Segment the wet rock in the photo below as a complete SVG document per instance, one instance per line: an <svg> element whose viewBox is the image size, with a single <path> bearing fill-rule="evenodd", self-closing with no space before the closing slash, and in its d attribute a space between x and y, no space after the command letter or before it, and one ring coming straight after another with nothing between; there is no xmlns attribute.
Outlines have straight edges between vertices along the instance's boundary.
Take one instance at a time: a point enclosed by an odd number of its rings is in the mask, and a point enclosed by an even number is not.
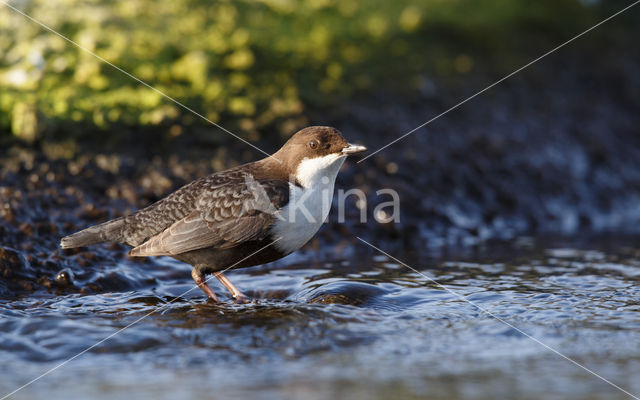
<svg viewBox="0 0 640 400"><path fill-rule="evenodd" d="M361 282L338 282L331 284L325 285L323 292L315 294L309 301L309 303L336 304L359 306L367 304L385 293L386 291L374 285Z"/></svg>
<svg viewBox="0 0 640 400"><path fill-rule="evenodd" d="M6 248L0 247L0 274L4 277L9 277L13 275L17 271L23 268L23 262L20 256L16 251Z"/></svg>
<svg viewBox="0 0 640 400"><path fill-rule="evenodd" d="M41 286L45 288L51 288L53 285L52 281L49 278L45 277L40 277L39 279L38 277L37 283Z"/></svg>
<svg viewBox="0 0 640 400"><path fill-rule="evenodd" d="M55 275L54 280L55 284L60 287L66 287L72 285L72 275L70 271L66 269L60 271Z"/></svg>
<svg viewBox="0 0 640 400"><path fill-rule="evenodd" d="M21 224L19 228L20 232L21 232L27 236L29 237L33 236L34 230L33 224L32 226L31 224L24 222L26 223Z"/></svg>

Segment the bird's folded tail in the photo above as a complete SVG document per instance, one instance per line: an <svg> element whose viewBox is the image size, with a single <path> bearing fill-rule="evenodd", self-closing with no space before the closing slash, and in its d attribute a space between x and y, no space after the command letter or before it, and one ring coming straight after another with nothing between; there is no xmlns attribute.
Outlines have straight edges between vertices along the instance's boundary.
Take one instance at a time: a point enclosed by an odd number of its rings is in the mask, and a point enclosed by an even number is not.
<svg viewBox="0 0 640 400"><path fill-rule="evenodd" d="M117 242L121 242L125 221L123 217L90 227L61 239L60 245L62 249L81 247L110 241Z"/></svg>

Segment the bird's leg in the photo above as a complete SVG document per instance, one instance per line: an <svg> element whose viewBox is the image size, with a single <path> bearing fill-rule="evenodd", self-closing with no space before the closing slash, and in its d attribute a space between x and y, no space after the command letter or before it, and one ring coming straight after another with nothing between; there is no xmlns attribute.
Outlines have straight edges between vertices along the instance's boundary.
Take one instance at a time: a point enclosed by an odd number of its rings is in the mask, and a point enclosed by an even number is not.
<svg viewBox="0 0 640 400"><path fill-rule="evenodd" d="M248 303L249 301L248 297L243 294L240 290L235 287L222 272L215 272L214 275L231 293L233 297L237 303Z"/></svg>
<svg viewBox="0 0 640 400"><path fill-rule="evenodd" d="M192 276L197 286L204 291L207 296L213 301L218 302L218 300L216 296L212 290L206 282L205 276L201 273L194 267L192 271Z"/></svg>

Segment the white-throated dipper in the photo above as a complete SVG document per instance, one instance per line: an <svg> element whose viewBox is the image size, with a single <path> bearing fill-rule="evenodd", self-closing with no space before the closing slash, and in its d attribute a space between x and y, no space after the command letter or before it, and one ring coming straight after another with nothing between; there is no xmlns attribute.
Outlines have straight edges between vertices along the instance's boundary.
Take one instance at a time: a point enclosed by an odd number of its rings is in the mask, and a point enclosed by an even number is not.
<svg viewBox="0 0 640 400"><path fill-rule="evenodd" d="M62 238L61 247L65 249L107 242L116 242L133 246L129 254L133 256L170 256L193 266L192 276L197 285L213 300L217 301L216 295L206 283L205 275L212 273L230 292L237 301L246 298L221 272L227 269L249 267L275 261L299 249L314 236L328 215L337 174L347 155L367 150L364 146L349 144L338 130L331 127L313 126L302 129L293 135L278 152L269 157L210 175L187 184L173 193L136 213L100 224Z"/></svg>

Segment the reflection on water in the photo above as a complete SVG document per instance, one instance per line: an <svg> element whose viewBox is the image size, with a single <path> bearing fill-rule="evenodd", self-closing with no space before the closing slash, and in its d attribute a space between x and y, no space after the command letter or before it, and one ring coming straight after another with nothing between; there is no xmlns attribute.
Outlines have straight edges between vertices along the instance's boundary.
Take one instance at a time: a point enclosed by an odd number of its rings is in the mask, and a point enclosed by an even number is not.
<svg viewBox="0 0 640 400"><path fill-rule="evenodd" d="M0 388L5 394L150 312L156 312L14 395L13 398L153 398L205 397L306 398L362 397L383 399L404 397L457 398L624 398L628 396L558 356L426 278L376 253L369 256L327 263L286 263L231 272L234 283L257 301L250 304L232 304L227 296L221 306L207 302L199 290L190 290L189 268L166 258L147 264L108 265L90 276L83 276L81 268L70 272L75 285L119 288L124 281L130 289L60 294L40 292L0 302ZM539 251L536 246L507 245L487 248L474 254L456 253L427 257L393 254L459 294L631 392L640 394L640 258L631 245L603 250L556 246Z"/></svg>

